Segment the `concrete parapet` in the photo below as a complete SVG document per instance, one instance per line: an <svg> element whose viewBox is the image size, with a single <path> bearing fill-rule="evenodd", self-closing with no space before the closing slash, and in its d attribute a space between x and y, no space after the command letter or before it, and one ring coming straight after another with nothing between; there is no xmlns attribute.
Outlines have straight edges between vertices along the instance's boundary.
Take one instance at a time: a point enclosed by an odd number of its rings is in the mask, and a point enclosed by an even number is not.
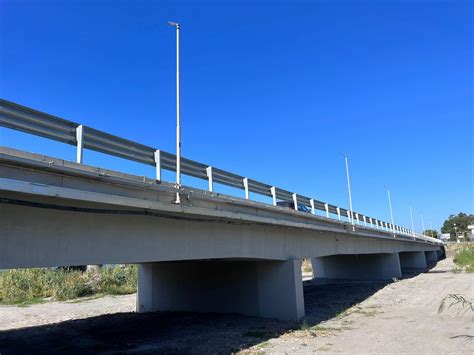
<svg viewBox="0 0 474 355"><path fill-rule="evenodd" d="M296 321L304 317L304 302L301 271L301 260L293 259L285 261L234 260L204 261L192 261L145 263L139 265L137 305L137 312L165 311L169 310L178 311L233 313L238 313L246 315Z"/></svg>
<svg viewBox="0 0 474 355"><path fill-rule="evenodd" d="M335 255L312 258L313 273L314 277L321 278L352 279L388 279L401 276L401 272L398 253L391 253L389 254L361 254Z"/></svg>

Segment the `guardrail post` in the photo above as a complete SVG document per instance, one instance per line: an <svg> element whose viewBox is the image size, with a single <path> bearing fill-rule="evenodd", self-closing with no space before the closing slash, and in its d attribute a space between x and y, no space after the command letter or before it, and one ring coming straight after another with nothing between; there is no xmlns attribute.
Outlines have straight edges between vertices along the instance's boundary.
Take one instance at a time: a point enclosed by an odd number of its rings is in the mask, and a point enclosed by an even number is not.
<svg viewBox="0 0 474 355"><path fill-rule="evenodd" d="M245 199L249 199L249 193L248 178L244 178L243 181L244 188L245 192Z"/></svg>
<svg viewBox="0 0 474 355"><path fill-rule="evenodd" d="M77 147L76 162L78 163L82 163L83 161L83 125L80 125L76 127L76 135Z"/></svg>
<svg viewBox="0 0 474 355"><path fill-rule="evenodd" d="M372 217L369 217L370 227L373 228L373 226Z"/></svg>
<svg viewBox="0 0 474 355"><path fill-rule="evenodd" d="M327 203L325 203L326 217L329 218L329 208Z"/></svg>
<svg viewBox="0 0 474 355"><path fill-rule="evenodd" d="M374 219L375 225L376 225L376 229L379 229L379 221L376 219Z"/></svg>
<svg viewBox="0 0 474 355"><path fill-rule="evenodd" d="M298 204L297 197L296 193L293 193L292 197L293 197L294 208L297 212L298 210Z"/></svg>
<svg viewBox="0 0 474 355"><path fill-rule="evenodd" d="M365 214L363 217L364 226L367 227L367 222Z"/></svg>
<svg viewBox="0 0 474 355"><path fill-rule="evenodd" d="M352 224L351 215L349 210L347 210L347 216L350 223Z"/></svg>
<svg viewBox="0 0 474 355"><path fill-rule="evenodd" d="M161 152L160 150L156 150L154 153L154 158L156 170L156 180L160 180L161 182Z"/></svg>
<svg viewBox="0 0 474 355"><path fill-rule="evenodd" d="M357 224L360 225L359 215L357 212L356 215Z"/></svg>
<svg viewBox="0 0 474 355"><path fill-rule="evenodd" d="M313 215L315 214L315 210L314 199L310 199L311 210Z"/></svg>
<svg viewBox="0 0 474 355"><path fill-rule="evenodd" d="M212 192L213 192L213 178L212 167L210 166L206 168L207 175L209 184L209 191Z"/></svg>
<svg viewBox="0 0 474 355"><path fill-rule="evenodd" d="M277 205L276 196L276 188L277 187L273 186L270 188L272 196L273 204L275 206Z"/></svg>
<svg viewBox="0 0 474 355"><path fill-rule="evenodd" d="M341 221L341 214L340 209L338 206L336 209L338 217L338 220Z"/></svg>

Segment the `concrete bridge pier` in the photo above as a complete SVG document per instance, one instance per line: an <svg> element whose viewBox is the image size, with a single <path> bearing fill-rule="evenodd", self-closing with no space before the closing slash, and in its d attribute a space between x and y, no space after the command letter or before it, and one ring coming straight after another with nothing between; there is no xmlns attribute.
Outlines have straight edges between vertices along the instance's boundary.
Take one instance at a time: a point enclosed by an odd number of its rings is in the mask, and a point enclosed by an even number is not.
<svg viewBox="0 0 474 355"><path fill-rule="evenodd" d="M425 251L425 254L426 262L428 265L431 264L435 264L438 260L438 255L437 251Z"/></svg>
<svg viewBox="0 0 474 355"><path fill-rule="evenodd" d="M335 255L312 258L313 274L315 278L357 279L388 279L401 276L401 272L398 254L394 253L382 254L363 254Z"/></svg>
<svg viewBox="0 0 474 355"><path fill-rule="evenodd" d="M304 302L301 272L301 260L295 259L284 261L239 260L235 259L224 260L143 263L139 265L137 303L137 312L170 311L182 311L228 313L237 313L253 316L297 321L304 317Z"/></svg>
<svg viewBox="0 0 474 355"><path fill-rule="evenodd" d="M418 251L416 252L401 252L399 253L400 261L401 268L403 269L407 268L408 269L426 269L427 267L427 263L425 253L424 251Z"/></svg>

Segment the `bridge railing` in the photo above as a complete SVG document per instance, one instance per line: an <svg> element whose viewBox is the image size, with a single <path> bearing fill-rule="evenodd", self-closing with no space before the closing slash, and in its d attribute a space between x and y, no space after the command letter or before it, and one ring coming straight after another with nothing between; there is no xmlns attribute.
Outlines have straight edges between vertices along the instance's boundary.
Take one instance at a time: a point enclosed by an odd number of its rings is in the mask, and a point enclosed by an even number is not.
<svg viewBox="0 0 474 355"><path fill-rule="evenodd" d="M72 145L77 147L76 162L83 163L83 150L88 149L133 161L156 167L156 180L162 180L162 169L174 172L176 171L176 156L171 153L149 146L135 142L77 123L48 114L5 100L0 99L0 125L12 129ZM418 234L406 228L379 220L356 212L352 213L348 210L328 203L267 184L205 164L188 159L181 158L181 174L208 181L210 191L214 191L214 183L216 183L243 190L245 199L250 199L250 192L272 198L273 205L277 205L278 200L293 201L296 211L299 205L303 205L310 209L313 214L320 210L328 218L335 218L341 221L346 219L356 225L392 232L394 234L401 235L431 243L440 243L437 239Z"/></svg>

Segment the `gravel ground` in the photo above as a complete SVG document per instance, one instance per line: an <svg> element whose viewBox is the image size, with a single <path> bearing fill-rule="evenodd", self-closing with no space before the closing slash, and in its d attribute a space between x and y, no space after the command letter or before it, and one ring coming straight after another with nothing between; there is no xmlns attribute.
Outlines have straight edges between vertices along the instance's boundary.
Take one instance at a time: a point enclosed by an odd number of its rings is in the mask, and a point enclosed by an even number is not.
<svg viewBox="0 0 474 355"><path fill-rule="evenodd" d="M252 353L361 353L470 354L474 353L473 313L451 308L438 315L438 308L443 297L450 293L458 293L469 299L473 299L474 275L450 272L454 267L450 258L441 262L427 273L417 274L406 274L402 280L393 283L373 282L344 282L318 283L306 280L304 289L305 295L306 318L302 324L233 315L201 314L178 312L162 312L150 314L134 314L135 295L108 297L77 302L53 302L26 307L0 306L0 354L41 353L66 353L70 354L99 353L227 353L240 351Z"/></svg>

